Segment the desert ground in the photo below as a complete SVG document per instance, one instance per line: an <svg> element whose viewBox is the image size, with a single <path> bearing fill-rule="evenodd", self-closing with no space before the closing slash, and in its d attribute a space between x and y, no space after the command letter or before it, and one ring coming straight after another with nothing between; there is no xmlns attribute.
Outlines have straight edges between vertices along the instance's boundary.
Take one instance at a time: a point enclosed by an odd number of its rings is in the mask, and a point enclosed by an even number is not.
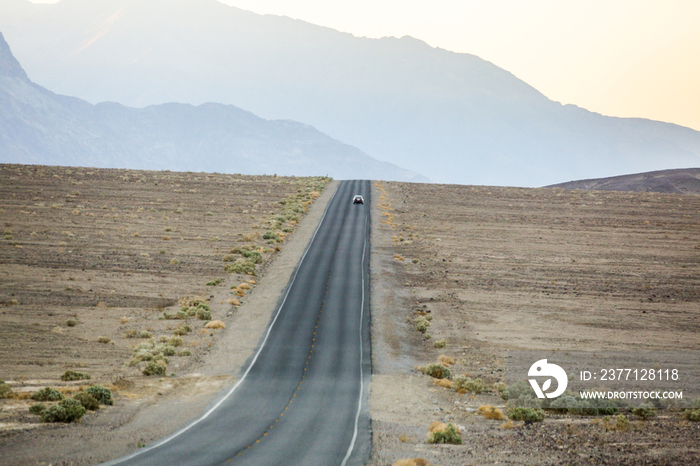
<svg viewBox="0 0 700 466"><path fill-rule="evenodd" d="M477 409L484 404L506 411L493 386L505 380L509 350L680 351L695 358L700 350L700 197L690 195L418 184L376 182L374 192L371 269L373 378L370 389L373 443L370 465L600 464L692 464L700 461L700 424L684 420L682 410L659 410L658 416L644 421L627 412L629 427L612 428L599 417L549 413L543 422L528 423L486 419ZM0 376L13 392L0 402L0 464L96 464L152 442L198 415L220 390L230 385L258 342L278 298L335 188L325 179L1 165L0 216L5 237L0 244ZM72 424L46 424L29 412L29 394L48 384L70 394L93 382L113 389L115 402ZM145 361L133 361L137 345L172 338L185 323L191 328L168 361L166 376L144 376ZM417 370L442 356L451 357L452 380L462 373L484 381L484 393L458 392ZM226 328L208 329L203 318L175 318L186 298L200 297L211 307L211 320L221 320ZM429 445L426 434L434 421L456 424L461 430L462 444ZM261 259L253 275L225 272L225 266L243 262L242 252L259 251ZM63 382L59 378L67 370L89 373L90 381ZM423 314L433 317L425 334L417 329L415 319ZM281 234L279 241L262 238L270 230ZM287 207L300 206L295 219Z"/></svg>
<svg viewBox="0 0 700 466"><path fill-rule="evenodd" d="M667 194L393 183L376 183L373 232L372 293L373 378L371 394L373 441L372 465L394 464L397 460L421 458L432 464L448 465L527 464L694 464L700 462L700 424L685 421L682 410L659 410L657 417L644 421L628 412L629 429L613 429L599 417L547 413L545 422L504 424L504 420L486 420L478 408L489 404L506 412L505 403L492 389L479 395L436 386L436 380L415 369L447 356L456 362L450 367L453 381L460 373L483 381L487 387L505 381L508 351L526 350L627 351L633 356L639 351L677 351L697 368L700 344L700 196ZM462 426L463 445L433 445L425 442L429 426L435 421ZM416 329L416 317L428 313L433 317L425 334ZM444 348L436 348L435 341L445 340Z"/></svg>
<svg viewBox="0 0 700 466"><path fill-rule="evenodd" d="M0 402L0 464L92 464L123 454L168 433L177 426L198 415L217 392L234 380L237 371L254 349L293 267L310 236L308 229L295 241L301 222L330 179L164 172L35 166L0 165L0 217L4 236L0 243L0 375L12 394ZM46 424L27 410L34 402L28 396L48 385L69 396L90 384L99 384L114 391L115 404L89 413L78 424ZM170 344L175 354L168 357L164 377L146 377L142 372L150 362L136 358L137 346ZM212 316L178 316L182 303L198 299L209 307ZM69 370L89 375L90 380L62 381L61 376ZM226 328L205 328L209 321L221 321ZM251 266L255 269L225 270L238 264ZM287 254L288 244L296 244L294 254ZM275 272L266 270L274 262ZM267 277L268 286L258 283ZM312 217L308 226L316 228Z"/></svg>

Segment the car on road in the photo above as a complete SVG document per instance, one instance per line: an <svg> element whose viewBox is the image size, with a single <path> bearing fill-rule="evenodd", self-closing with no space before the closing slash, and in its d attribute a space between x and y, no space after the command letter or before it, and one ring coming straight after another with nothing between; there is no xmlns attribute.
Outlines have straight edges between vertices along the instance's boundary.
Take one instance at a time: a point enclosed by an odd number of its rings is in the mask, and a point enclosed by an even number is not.
<svg viewBox="0 0 700 466"><path fill-rule="evenodd" d="M353 198L353 204L364 204L364 201L363 196L359 195L355 195Z"/></svg>

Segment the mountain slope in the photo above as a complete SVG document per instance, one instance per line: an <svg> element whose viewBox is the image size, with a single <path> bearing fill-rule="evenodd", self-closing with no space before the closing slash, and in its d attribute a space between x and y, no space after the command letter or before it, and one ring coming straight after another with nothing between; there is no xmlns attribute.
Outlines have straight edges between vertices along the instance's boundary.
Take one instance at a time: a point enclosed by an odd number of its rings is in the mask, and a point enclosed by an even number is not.
<svg viewBox="0 0 700 466"><path fill-rule="evenodd" d="M609 118L575 107L553 102L511 74L475 56L439 50L411 37L374 39L361 38L284 17L258 15L209 0L64 0L52 5L34 5L25 0L4 0L0 6L0 26L11 40L33 79L53 89L95 102L108 100L139 106L175 101L197 104L211 101L240 106L266 118L285 118L307 122L330 136L355 146L374 157L404 166L440 182L536 186L572 179L606 176L620 173L700 165L700 132L674 125L638 119Z"/></svg>
<svg viewBox="0 0 700 466"><path fill-rule="evenodd" d="M91 104L76 98L57 95L31 82L17 62L0 32L0 162L39 164L160 169L258 174L305 175L328 175L338 178L375 178L422 181L426 178L385 162L376 161L357 149L335 140L307 125L291 121L267 121L234 106L208 103L195 107L188 104L164 104L135 109L114 103Z"/></svg>
<svg viewBox="0 0 700 466"><path fill-rule="evenodd" d="M618 191L653 192L664 193L691 194L700 195L700 168L691 168L687 169L666 170L596 179L573 181L547 186L568 189L576 189Z"/></svg>

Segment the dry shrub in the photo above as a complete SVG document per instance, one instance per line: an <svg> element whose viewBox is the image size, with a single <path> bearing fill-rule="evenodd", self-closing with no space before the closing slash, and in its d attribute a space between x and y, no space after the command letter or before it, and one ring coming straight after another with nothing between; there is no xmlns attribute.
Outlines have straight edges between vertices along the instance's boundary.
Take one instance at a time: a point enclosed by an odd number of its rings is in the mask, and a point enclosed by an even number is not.
<svg viewBox="0 0 700 466"><path fill-rule="evenodd" d="M250 290L251 288L250 284L244 282L238 285L238 288L242 290Z"/></svg>
<svg viewBox="0 0 700 466"><path fill-rule="evenodd" d="M236 306L240 306L241 304L239 300L235 298L230 298L226 301L231 305Z"/></svg>
<svg viewBox="0 0 700 466"><path fill-rule="evenodd" d="M433 421L428 428L429 432L432 433L440 431L444 431L444 430L447 426L448 425L444 423L439 421Z"/></svg>
<svg viewBox="0 0 700 466"><path fill-rule="evenodd" d="M401 459L397 461L392 465L394 466L430 466L430 464L427 459L421 458L415 458L413 459Z"/></svg>
<svg viewBox="0 0 700 466"><path fill-rule="evenodd" d="M506 429L507 430L515 428L517 426L511 421L513 420L508 420L508 421L500 425L501 430L502 429Z"/></svg>
<svg viewBox="0 0 700 466"><path fill-rule="evenodd" d="M256 280L252 279L248 279L247 281L246 279L246 283L250 284L251 285L255 285L257 284Z"/></svg>
<svg viewBox="0 0 700 466"><path fill-rule="evenodd" d="M491 405L483 405L478 408L479 412L481 412L482 416L487 419L498 420L505 420L506 417L502 410Z"/></svg>
<svg viewBox="0 0 700 466"><path fill-rule="evenodd" d="M445 366L450 366L455 364L455 363L454 359L450 357L445 355L442 355L438 357L438 361Z"/></svg>
<svg viewBox="0 0 700 466"><path fill-rule="evenodd" d="M205 328L212 329L223 329L225 328L225 324L223 321L219 320L209 321L205 326Z"/></svg>
<svg viewBox="0 0 700 466"><path fill-rule="evenodd" d="M451 389L453 385L451 381L447 379L434 379L433 378L432 383L443 388L450 389Z"/></svg>
<svg viewBox="0 0 700 466"><path fill-rule="evenodd" d="M403 434L399 437L399 441L403 443L408 443L412 442L412 439L405 434Z"/></svg>

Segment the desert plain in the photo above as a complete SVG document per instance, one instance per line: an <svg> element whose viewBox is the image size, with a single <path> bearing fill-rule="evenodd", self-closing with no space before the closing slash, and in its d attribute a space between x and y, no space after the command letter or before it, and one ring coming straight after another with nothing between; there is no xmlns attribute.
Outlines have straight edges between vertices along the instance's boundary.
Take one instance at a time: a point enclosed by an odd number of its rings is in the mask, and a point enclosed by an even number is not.
<svg viewBox="0 0 700 466"><path fill-rule="evenodd" d="M371 286L373 376L370 391L373 445L369 464L485 465L490 464L692 464L700 461L700 424L685 420L682 410L665 409L646 421L626 412L630 424L624 430L611 428L597 416L549 413L543 422L527 423L485 418L478 408L487 405L507 411L494 386L505 379L508 352L523 350L582 351L677 351L692 356L700 353L700 196L692 195L376 182L373 187ZM0 401L0 464L96 464L152 442L198 415L220 390L230 385L260 338L281 291L336 185L327 179L9 165L0 166L0 218L4 235L0 245L0 375L13 393ZM31 392L50 385L69 395L92 383L111 388L115 404L89 413L77 424L47 424L29 412ZM181 338L163 376L144 376L145 361L133 361L137 345ZM441 357L450 362L452 378L462 375L485 382L483 393L459 392L418 370ZM435 420L460 426L462 445L427 443L428 428ZM208 304L210 319L176 314L192 298ZM227 267L255 257L260 254L252 274ZM59 379L68 370L90 374L90 380L66 382ZM416 329L416 317L431 315L427 331ZM222 321L224 328L205 328L213 319Z"/></svg>

